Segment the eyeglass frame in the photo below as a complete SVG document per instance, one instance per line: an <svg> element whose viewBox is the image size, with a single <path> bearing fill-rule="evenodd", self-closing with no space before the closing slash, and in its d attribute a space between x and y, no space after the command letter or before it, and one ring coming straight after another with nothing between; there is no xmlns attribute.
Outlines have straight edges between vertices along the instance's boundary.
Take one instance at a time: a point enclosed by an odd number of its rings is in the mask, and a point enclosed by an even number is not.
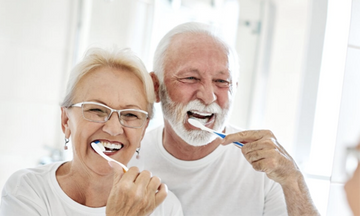
<svg viewBox="0 0 360 216"><path fill-rule="evenodd" d="M147 120L145 120L141 126L136 127L132 127L124 125L121 121L121 119L120 112L125 111L135 111L140 112L146 114L146 119L148 119L149 118L149 114L146 111L138 109L127 109L117 110L110 107L101 103L90 101L84 101L86 102L81 102L70 105L68 108L74 107L78 107L82 109L82 115L84 119L91 122L102 123L106 123L111 117L114 112L118 113L119 119L120 124L125 127L132 128L139 128L143 127L146 121ZM111 110L110 114L108 116L106 121L97 121L91 120L85 117L84 115L83 108L83 104L92 104L102 106Z"/></svg>

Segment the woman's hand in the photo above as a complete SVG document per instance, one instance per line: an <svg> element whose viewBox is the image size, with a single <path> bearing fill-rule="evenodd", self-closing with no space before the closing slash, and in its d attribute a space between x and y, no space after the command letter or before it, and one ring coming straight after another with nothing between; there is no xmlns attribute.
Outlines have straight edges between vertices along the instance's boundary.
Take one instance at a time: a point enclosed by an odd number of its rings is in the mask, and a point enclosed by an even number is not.
<svg viewBox="0 0 360 216"><path fill-rule="evenodd" d="M106 210L106 215L109 216L120 216L118 215L137 216L150 215L156 207L162 203L166 197L168 191L166 185L161 183L161 180L157 177L153 176L149 171L142 171L141 173L137 167L132 167L124 174L121 167L117 164L109 161L114 170L114 179L113 186L107 201Z"/></svg>

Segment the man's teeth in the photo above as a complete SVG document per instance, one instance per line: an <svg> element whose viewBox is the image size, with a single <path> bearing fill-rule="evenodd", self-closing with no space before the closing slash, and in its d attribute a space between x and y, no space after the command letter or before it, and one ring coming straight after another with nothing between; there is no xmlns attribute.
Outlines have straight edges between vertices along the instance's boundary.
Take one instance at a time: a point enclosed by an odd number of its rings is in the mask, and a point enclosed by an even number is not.
<svg viewBox="0 0 360 216"><path fill-rule="evenodd" d="M204 113L197 111L191 111L189 112L193 115L198 115L198 116L206 118L206 117L210 117L214 114L212 113Z"/></svg>
<svg viewBox="0 0 360 216"><path fill-rule="evenodd" d="M206 118L199 118L191 117L195 119L199 122L204 125L208 122L208 119Z"/></svg>
<svg viewBox="0 0 360 216"><path fill-rule="evenodd" d="M204 125L213 117L214 113L205 112L195 111L191 110L193 111L188 111L189 118L193 118L195 119Z"/></svg>

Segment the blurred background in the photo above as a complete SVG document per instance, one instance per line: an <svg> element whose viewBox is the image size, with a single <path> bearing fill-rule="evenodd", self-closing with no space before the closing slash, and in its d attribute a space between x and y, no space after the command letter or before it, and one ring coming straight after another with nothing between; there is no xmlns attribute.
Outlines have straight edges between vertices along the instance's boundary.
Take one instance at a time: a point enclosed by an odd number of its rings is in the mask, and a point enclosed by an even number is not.
<svg viewBox="0 0 360 216"><path fill-rule="evenodd" d="M354 146L360 139L360 0L161 0L0 0L0 134L2 139L0 155L0 189L4 185L8 177L18 169L36 166L54 161L70 159L72 150L63 151L64 137L60 125L60 105L70 70L83 56L85 51L91 46L112 47L131 47L143 60L150 72L152 68L152 58L157 43L166 32L176 25L188 21L200 21L219 27L230 44L236 48L241 65L241 70L235 105L230 122L244 129L271 129L280 142L294 158L305 175L314 202L322 215L351 215L346 202L343 185L354 163L347 161L345 152L346 146ZM162 122L161 109L157 104L155 118L148 127L153 127Z"/></svg>

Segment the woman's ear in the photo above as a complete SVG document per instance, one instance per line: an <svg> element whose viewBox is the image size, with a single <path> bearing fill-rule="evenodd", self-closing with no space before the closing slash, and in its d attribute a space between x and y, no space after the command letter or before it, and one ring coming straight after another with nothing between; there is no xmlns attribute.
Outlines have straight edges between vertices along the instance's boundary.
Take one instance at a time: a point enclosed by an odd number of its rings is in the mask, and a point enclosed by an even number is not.
<svg viewBox="0 0 360 216"><path fill-rule="evenodd" d="M63 107L61 107L61 125L63 133L64 133L66 138L69 138L71 133L69 126L69 120L68 115L67 108Z"/></svg>
<svg viewBox="0 0 360 216"><path fill-rule="evenodd" d="M153 81L154 89L156 98L156 102L160 102L159 91L159 84L160 86L158 78L154 72L151 72L150 74Z"/></svg>

